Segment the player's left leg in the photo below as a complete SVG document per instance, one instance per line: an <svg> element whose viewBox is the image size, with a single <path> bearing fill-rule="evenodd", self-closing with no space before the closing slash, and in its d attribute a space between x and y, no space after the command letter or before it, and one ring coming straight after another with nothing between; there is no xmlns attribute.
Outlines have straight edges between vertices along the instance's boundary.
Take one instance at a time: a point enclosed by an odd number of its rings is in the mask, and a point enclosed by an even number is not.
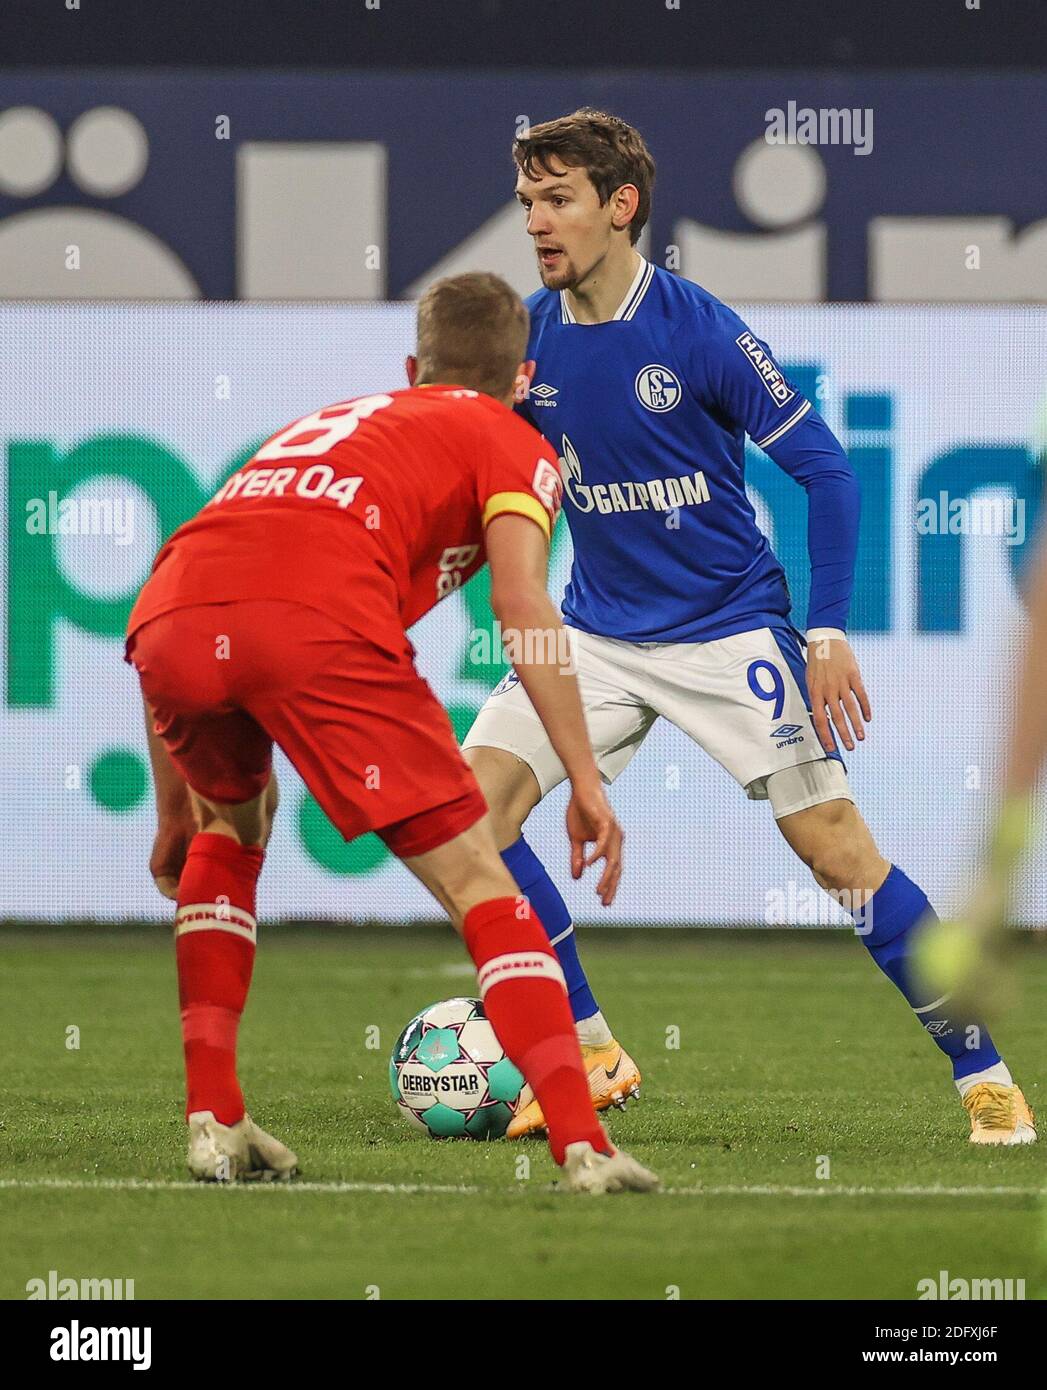
<svg viewBox="0 0 1047 1390"><path fill-rule="evenodd" d="M554 882L523 836L524 822L542 797L563 781L566 774L526 693L513 672L500 682L479 713L463 745L463 753L479 783L490 808L495 839L504 862L539 917L563 969L576 1030L588 1072L592 1097L598 1112L640 1095L641 1074L635 1062L613 1035L596 1001L580 959L570 911ZM572 629L578 680L589 736L602 777L611 783L629 762L653 723L653 714L635 693L629 671L616 667L611 657L621 646ZM515 1115L507 1133L512 1140L544 1129L541 1105L534 1099Z"/></svg>
<svg viewBox="0 0 1047 1390"><path fill-rule="evenodd" d="M934 913L923 891L898 868L882 857L853 802L841 759L823 754L811 717L804 656L797 632L785 623L700 643L661 647L651 665L645 693L650 706L685 732L732 774L751 799L769 799L786 840L812 869L818 882L854 906L858 931L874 960L906 997L927 1032L952 1061L954 1076L971 1116L973 1142L1027 1142L1036 1136L1027 1107L981 1021L950 1012L949 1000L928 997L918 990L910 965L916 924Z"/></svg>
<svg viewBox="0 0 1047 1390"><path fill-rule="evenodd" d="M851 800L837 796L790 813L778 814L789 805L785 799L797 786L801 769L789 769L767 778L767 789L781 833L799 858L809 867L817 883L851 913L859 936L875 963L902 993L926 1032L950 1061L954 1080L972 1122L971 1142L997 1144L1026 1143L1037 1138L1031 1113L983 1022L951 1003L948 997L932 998L920 985L913 967L913 949L918 927L937 918L924 892L902 870L882 857L864 820ZM829 772L829 760L807 766L803 773L809 785Z"/></svg>
<svg viewBox="0 0 1047 1390"><path fill-rule="evenodd" d="M656 1180L609 1145L596 1117L559 967L541 924L497 853L482 792L460 754L449 717L413 666L413 650L405 637L400 653L387 652L332 620L303 609L287 626L298 635L311 632L317 654L329 647L329 659L314 668L288 673L285 660L278 669L282 687L248 696L245 706L288 757L346 842L371 829L431 889L462 933L477 966L491 1024L506 1051L550 1109L550 1144L572 1190L649 1189Z"/></svg>
<svg viewBox="0 0 1047 1390"><path fill-rule="evenodd" d="M522 757L501 747L474 744L463 748L463 754L477 779L490 808L493 833L504 864L541 919L565 975L569 1000L581 1043L612 1041L580 960L572 920L564 899L523 835L524 822L542 798L543 792L533 769Z"/></svg>
<svg viewBox="0 0 1047 1390"><path fill-rule="evenodd" d="M563 974L538 916L529 906L522 912L518 887L499 857L480 791L474 782L472 790L456 800L377 831L389 846L445 907L476 965L479 989L488 1017L506 1053L525 1076L546 1116L550 1149L571 1191L652 1190L658 1180L610 1143L594 1109L579 1044L573 1030Z"/></svg>

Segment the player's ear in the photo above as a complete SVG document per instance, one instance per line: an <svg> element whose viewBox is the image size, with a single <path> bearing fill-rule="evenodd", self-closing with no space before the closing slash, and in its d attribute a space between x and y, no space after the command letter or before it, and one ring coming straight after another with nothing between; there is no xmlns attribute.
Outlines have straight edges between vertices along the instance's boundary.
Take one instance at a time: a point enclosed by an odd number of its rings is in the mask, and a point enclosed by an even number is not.
<svg viewBox="0 0 1047 1390"><path fill-rule="evenodd" d="M405 371L409 387L414 387L417 376L418 365L416 356L409 354L405 360Z"/></svg>
<svg viewBox="0 0 1047 1390"><path fill-rule="evenodd" d="M618 229L626 228L632 221L636 213L639 202L639 192L635 185L626 184L619 187L612 196L614 207L612 215L612 225Z"/></svg>
<svg viewBox="0 0 1047 1390"><path fill-rule="evenodd" d="M514 383L513 399L517 403L522 403L528 396L530 384L533 380L536 369L536 360L531 359L520 364Z"/></svg>

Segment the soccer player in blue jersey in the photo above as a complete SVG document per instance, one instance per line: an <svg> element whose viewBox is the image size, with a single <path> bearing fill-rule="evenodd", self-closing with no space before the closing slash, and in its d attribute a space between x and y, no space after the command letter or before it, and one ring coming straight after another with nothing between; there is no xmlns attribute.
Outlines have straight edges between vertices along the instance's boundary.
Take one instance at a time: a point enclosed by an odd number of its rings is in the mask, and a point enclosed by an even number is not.
<svg viewBox="0 0 1047 1390"><path fill-rule="evenodd" d="M530 297L531 329L527 357L536 364L530 396L520 408L561 454L575 559L562 613L574 635L579 682L597 765L607 782L623 771L658 716L670 720L729 771L750 799L768 801L780 832L820 885L850 909L865 949L907 1000L932 1042L945 1053L970 1120L972 1142L1001 1144L1029 1141L1013 1079L983 1024L920 990L909 964L915 927L933 911L923 890L880 852L853 799L835 736L849 752L865 736L870 704L846 635L859 525L859 488L847 456L819 413L788 380L765 343L711 293L646 261L634 248L649 215L655 167L639 133L620 119L589 109L535 127L515 142L516 188L535 247L543 288ZM581 968L567 906L521 833L530 810L566 775L521 684L509 673L481 710L463 746L488 800L505 862L541 918L562 963L598 1109L638 1091L640 1073L608 1029ZM759 528L743 482L746 434L808 492L811 587L806 637L795 630L783 568ZM510 1138L541 1128L542 1112L534 1102L514 1121ZM1016 1097L1009 1110L998 1103L1002 1092Z"/></svg>

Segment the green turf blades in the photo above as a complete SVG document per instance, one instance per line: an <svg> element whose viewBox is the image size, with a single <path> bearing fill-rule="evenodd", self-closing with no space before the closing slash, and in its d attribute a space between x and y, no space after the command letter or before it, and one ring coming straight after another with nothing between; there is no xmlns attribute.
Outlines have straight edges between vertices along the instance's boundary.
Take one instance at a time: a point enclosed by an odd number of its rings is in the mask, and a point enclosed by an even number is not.
<svg viewBox="0 0 1047 1390"><path fill-rule="evenodd" d="M557 1173L543 1141L424 1143L389 1101L387 1048L418 1001L443 998L461 977L460 947L449 931L270 927L240 1033L239 1063L250 1111L261 1125L296 1149L312 1188L184 1189L183 1080L169 937L150 929L0 929L0 1048L5 1059L0 1184L117 1182L128 1187L0 1187L0 1228L14 1235L0 1245L0 1297L22 1300L33 1276L135 1278L137 1298L271 1298L275 1250L282 1296L360 1299L376 1284L383 1299L665 1299L673 1286L682 1298L916 1298L918 1279L956 1277L1026 1278L1029 1299L1038 1258L1037 1191L1044 1185L1041 1147L982 1152L966 1144L967 1123L940 1056L850 932L580 931L582 951L610 1024L644 1071L643 1101L605 1118L612 1140L660 1173L668 1195L579 1202L551 1190ZM1047 958L1031 943L1022 953L1023 997L994 1032L1035 1109L1045 1088ZM455 1273L448 1288L432 1288L435 1260ZM830 1177L815 1177L821 1156L829 1158Z"/></svg>

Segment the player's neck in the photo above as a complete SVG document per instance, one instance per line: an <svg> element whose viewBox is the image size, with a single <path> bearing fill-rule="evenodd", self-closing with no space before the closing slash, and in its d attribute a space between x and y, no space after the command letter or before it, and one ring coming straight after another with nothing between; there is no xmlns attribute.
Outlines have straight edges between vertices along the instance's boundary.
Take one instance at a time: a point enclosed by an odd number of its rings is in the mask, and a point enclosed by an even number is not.
<svg viewBox="0 0 1047 1390"><path fill-rule="evenodd" d="M577 323L596 324L610 321L621 305L637 274L642 259L631 245L620 249L613 247L579 284L565 292L572 313Z"/></svg>

